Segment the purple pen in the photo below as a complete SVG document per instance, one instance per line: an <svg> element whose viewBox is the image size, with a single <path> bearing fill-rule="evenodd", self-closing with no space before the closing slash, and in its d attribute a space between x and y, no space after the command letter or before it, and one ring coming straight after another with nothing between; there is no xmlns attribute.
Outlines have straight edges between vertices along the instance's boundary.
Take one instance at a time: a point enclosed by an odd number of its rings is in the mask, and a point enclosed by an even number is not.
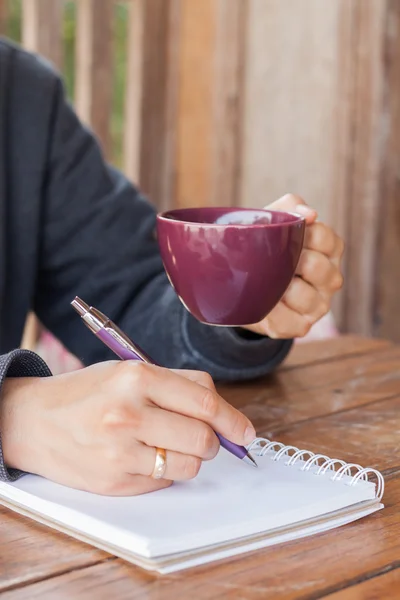
<svg viewBox="0 0 400 600"><path fill-rule="evenodd" d="M97 309L88 305L77 296L71 303L86 325L94 335L112 350L117 356L123 360L136 360L155 365L157 365L143 350L129 339L124 332L107 317ZM229 441L220 434L216 433L222 447L240 459L254 467L257 467L257 463L244 446L241 446Z"/></svg>

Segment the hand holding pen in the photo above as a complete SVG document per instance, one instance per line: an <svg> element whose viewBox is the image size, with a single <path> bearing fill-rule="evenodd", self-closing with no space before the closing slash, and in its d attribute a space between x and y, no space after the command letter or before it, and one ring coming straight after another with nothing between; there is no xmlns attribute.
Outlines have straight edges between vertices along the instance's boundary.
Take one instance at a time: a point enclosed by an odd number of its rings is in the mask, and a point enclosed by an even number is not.
<svg viewBox="0 0 400 600"><path fill-rule="evenodd" d="M77 296L71 303L89 329L106 345L118 356L123 360L137 360L144 363L155 364L153 360L138 346L131 341L115 324L98 310L89 306L79 298ZM222 447L249 464L256 467L257 465L254 459L248 452L244 446L231 441L219 433L216 433ZM156 448L155 462L152 476L157 479L165 476L167 468L167 461L165 448ZM255 432L252 426L242 414L240 418L243 422L247 421L243 437L245 443L249 443L255 438ZM225 402L225 410L237 412ZM218 396L215 391L211 396L216 403ZM185 414L185 405L183 402L182 406L183 414Z"/></svg>

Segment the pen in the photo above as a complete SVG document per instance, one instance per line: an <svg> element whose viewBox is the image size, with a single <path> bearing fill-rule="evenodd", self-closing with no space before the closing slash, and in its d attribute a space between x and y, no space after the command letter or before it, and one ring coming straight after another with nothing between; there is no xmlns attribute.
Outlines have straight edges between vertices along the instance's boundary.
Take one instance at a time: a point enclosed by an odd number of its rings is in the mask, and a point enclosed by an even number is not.
<svg viewBox="0 0 400 600"><path fill-rule="evenodd" d="M81 317L84 322L91 332L101 341L111 349L117 356L123 360L137 360L155 365L157 364L138 346L131 341L121 329L102 313L94 307L91 307L78 297L75 297L71 304ZM231 442L221 435L215 432L220 441L220 445L235 456L254 467L257 467L257 463L245 447Z"/></svg>

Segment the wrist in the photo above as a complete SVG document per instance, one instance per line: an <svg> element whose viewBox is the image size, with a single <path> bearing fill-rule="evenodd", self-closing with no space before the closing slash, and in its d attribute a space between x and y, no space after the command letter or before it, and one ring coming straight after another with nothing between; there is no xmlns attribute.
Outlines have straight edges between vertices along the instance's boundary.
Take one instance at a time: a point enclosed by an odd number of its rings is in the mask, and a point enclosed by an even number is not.
<svg viewBox="0 0 400 600"><path fill-rule="evenodd" d="M3 456L6 467L23 471L32 471L35 460L35 424L37 420L32 413L32 409L35 405L34 401L37 383L41 379L32 377L24 378L6 378L2 385L0 401L0 427Z"/></svg>

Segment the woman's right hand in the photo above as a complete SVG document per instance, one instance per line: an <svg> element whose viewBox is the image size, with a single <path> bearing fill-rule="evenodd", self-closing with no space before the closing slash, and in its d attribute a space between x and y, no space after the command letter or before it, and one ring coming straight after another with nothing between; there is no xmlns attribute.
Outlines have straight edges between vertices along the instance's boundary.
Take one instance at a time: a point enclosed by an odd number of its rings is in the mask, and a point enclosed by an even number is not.
<svg viewBox="0 0 400 600"><path fill-rule="evenodd" d="M6 465L39 475L71 487L106 495L135 495L166 487L174 480L185 480L196 476L203 460L213 459L219 450L219 442L214 430L241 446L249 443L255 438L255 431L249 420L220 397L209 374L196 371L175 371L133 361L119 362L102 363L64 375L46 378L7 379L3 385L0 406L0 427ZM156 447L166 449L167 468L163 479L151 478L155 463Z"/></svg>

